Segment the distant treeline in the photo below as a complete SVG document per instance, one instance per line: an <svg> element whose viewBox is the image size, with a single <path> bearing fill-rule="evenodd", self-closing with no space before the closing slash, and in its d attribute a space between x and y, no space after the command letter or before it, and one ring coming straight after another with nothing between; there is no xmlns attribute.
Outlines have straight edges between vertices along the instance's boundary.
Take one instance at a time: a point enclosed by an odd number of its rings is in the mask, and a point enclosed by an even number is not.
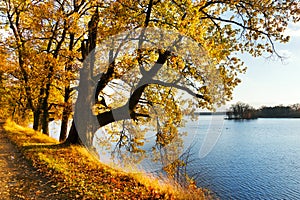
<svg viewBox="0 0 300 200"><path fill-rule="evenodd" d="M300 104L295 104L288 106L279 105L277 106L272 107L264 106L258 109L256 109L249 105L241 102L238 102L230 107L230 108L226 113L228 119L246 119L267 118L300 118Z"/></svg>

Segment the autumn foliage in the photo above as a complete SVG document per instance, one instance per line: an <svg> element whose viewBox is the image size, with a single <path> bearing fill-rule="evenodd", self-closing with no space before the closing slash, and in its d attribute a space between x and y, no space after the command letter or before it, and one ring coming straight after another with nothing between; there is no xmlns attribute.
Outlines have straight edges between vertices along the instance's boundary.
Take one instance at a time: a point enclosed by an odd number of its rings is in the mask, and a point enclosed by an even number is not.
<svg viewBox="0 0 300 200"><path fill-rule="evenodd" d="M114 158L129 158L136 162L141 161L145 155L142 147L147 143L146 132L151 131L155 132L155 143L152 148L154 162L161 163L165 167L172 166L182 152L182 133L177 129L184 126L184 116L199 108L213 109L231 99L233 91L240 81L239 74L244 73L246 68L238 53L247 53L253 56L280 56L274 47L277 42L288 42L289 38L284 32L289 24L299 22L300 9L298 0L273 1L267 0L246 1L242 0L148 0L144 1L128 0L46 0L1 0L0 5L0 22L2 27L0 45L0 95L1 118L11 117L18 122L24 121L31 122L35 130L41 130L44 134L49 135L49 123L53 120L62 120L60 141L69 144L85 144L89 149L93 144L96 130L103 127L111 141L97 141L103 146L113 143L117 144ZM128 43L136 41L136 48L128 47ZM74 119L68 135L68 121ZM159 37L168 35L167 39ZM150 129L142 129L145 125Z"/></svg>

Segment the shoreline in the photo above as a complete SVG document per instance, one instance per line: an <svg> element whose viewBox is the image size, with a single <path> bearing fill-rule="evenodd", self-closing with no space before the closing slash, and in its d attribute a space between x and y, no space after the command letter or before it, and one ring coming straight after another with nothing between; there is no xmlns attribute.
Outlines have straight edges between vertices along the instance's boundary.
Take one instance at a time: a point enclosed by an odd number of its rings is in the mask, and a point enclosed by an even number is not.
<svg viewBox="0 0 300 200"><path fill-rule="evenodd" d="M28 128L22 127L12 122L7 122L4 126L6 136L12 141L21 152L32 164L36 169L54 182L53 187L59 192L67 192L71 199L161 199L216 199L209 190L201 188L196 188L192 186L189 188L181 188L169 183L161 183L161 181L153 177L149 177L142 173L126 173L109 167L101 163L89 154L85 147L79 146L68 146L60 144L54 139Z"/></svg>

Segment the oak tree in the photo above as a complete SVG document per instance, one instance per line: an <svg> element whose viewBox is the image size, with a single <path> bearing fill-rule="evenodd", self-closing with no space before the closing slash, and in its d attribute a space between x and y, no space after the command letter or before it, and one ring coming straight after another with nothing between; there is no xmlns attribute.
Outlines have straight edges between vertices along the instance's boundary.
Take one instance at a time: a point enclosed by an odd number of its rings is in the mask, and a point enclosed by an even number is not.
<svg viewBox="0 0 300 200"><path fill-rule="evenodd" d="M61 113L62 121L61 142L66 138L67 123L71 114L72 94L77 90L73 121L66 143L83 143L90 147L97 136L96 132L101 126L105 128L107 139L98 138L103 147L113 142L120 157L125 156L137 161L145 157L143 147L147 141L147 132L153 131L156 139L152 149L153 155L152 159L167 166L168 162L176 159L184 147L182 138L184 134L178 130L184 125L184 116L199 108L214 109L215 105L220 105L231 99L233 90L240 81L239 74L245 72L246 68L237 53L247 53L253 56L272 55L280 56L275 47L276 42L288 42L289 37L284 34L287 24L300 21L300 9L298 0L273 1L267 0L254 1L240 0L189 0L185 1L171 0L119 0L107 1L67 0L31 1L5 0L1 2L1 15L5 16L10 34L1 40L10 47L0 52L8 62L11 68L1 66L4 70L0 70L1 85L14 86L11 95L16 92L19 100L15 101L21 109L30 110L34 119L33 128L39 129L41 120L43 132L48 133L49 111L55 107L57 114ZM12 52L7 54L1 52Z"/></svg>
<svg viewBox="0 0 300 200"><path fill-rule="evenodd" d="M88 146L92 146L95 133L98 128L113 124L109 129L113 127L115 131L107 131L119 149L123 148L125 153L130 151L140 156L143 151L142 147L146 141L145 135L142 129L137 133L134 128L124 128L124 121L128 120L139 127L143 124L152 123L156 134L156 142L152 152L167 150L164 158L160 158L161 161L171 155L171 151L176 152L182 145L178 128L183 125L183 117L184 113L190 112L192 107L183 105L188 102L180 98L177 92L181 90L193 96L193 102L196 107L213 109L215 103L219 105L232 98L233 89L240 81L237 74L245 72L245 67L242 61L236 56L237 52L248 53L255 57L267 54L280 56L275 48L275 42L286 42L290 39L283 32L289 23L299 21L299 2L291 0L281 2L265 0L261 1L232 1L228 0L218 1L162 1L158 0L140 1L124 1L120 0L104 4L95 9L90 20L87 24L88 30L87 39L81 43L82 59L85 61L80 71L80 80L78 88L78 96L75 108L75 117L67 142L72 143L83 143ZM201 46L202 51L197 53L208 61L200 60L194 61L183 54L175 52L184 36ZM149 30L155 30L167 30L174 35L171 43L155 47L146 44L152 44L159 40L159 36ZM123 33L125 37L117 38L111 43L106 45L108 53L106 57L97 54L94 50L100 44L103 49L103 44L108 38ZM127 48L125 44L133 40L138 42L135 50L127 49L127 53L120 53L120 49ZM117 98L119 92L127 87L127 97ZM156 79L161 73L171 74L169 79ZM164 112L151 117L151 114L163 109ZM177 79L173 77L171 71L180 75ZM108 89L116 91L113 95L109 94ZM104 63L109 63L104 68Z"/></svg>

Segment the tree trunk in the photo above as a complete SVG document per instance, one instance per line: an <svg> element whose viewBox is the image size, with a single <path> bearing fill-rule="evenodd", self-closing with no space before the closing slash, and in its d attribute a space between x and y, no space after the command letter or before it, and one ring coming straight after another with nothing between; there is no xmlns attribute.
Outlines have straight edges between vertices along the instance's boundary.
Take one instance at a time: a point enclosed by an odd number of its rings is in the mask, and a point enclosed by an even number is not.
<svg viewBox="0 0 300 200"><path fill-rule="evenodd" d="M67 136L67 131L68 127L69 117L70 114L68 110L67 109L69 108L64 108L62 116L61 128L60 133L59 141L62 142L66 140Z"/></svg>
<svg viewBox="0 0 300 200"><path fill-rule="evenodd" d="M46 104L46 107L42 106L45 108L43 108L42 123L42 133L46 135L49 135L49 116L48 103L44 103Z"/></svg>
<svg viewBox="0 0 300 200"><path fill-rule="evenodd" d="M71 103L69 103L72 91L70 84L71 82L71 78L69 77L67 77L68 82L66 86L65 84L64 97L64 101L65 105L63 109L62 120L60 134L59 141L62 142L66 140L67 136L67 132L69 120L70 115L72 111ZM69 51L73 51L75 38L75 34L74 33L70 33ZM71 63L75 60L72 57L70 60L70 63L67 63L65 67L65 70L68 74L68 72L72 72L73 67Z"/></svg>
<svg viewBox="0 0 300 200"><path fill-rule="evenodd" d="M70 87L65 87L64 103L66 104L63 109L62 120L60 134L59 141L62 142L66 140L67 136L67 132L69 119L71 112L70 103L68 102L70 97L71 91Z"/></svg>
<svg viewBox="0 0 300 200"><path fill-rule="evenodd" d="M94 100L94 95L95 87L91 75L92 75L91 70L91 62L90 57L83 63L83 67L80 71L80 80L78 88L78 97L76 101L75 106L74 115L71 129L68 137L66 142L73 144L78 144L82 143L88 147L92 147L93 131L93 127L97 120L95 116L93 115L92 108Z"/></svg>
<svg viewBox="0 0 300 200"><path fill-rule="evenodd" d="M50 94L51 84L51 80L53 73L53 68L54 67L50 66L50 71L47 77L47 82L45 91L45 95L42 102L43 117L42 118L42 131L45 135L49 135L49 104L48 102Z"/></svg>
<svg viewBox="0 0 300 200"><path fill-rule="evenodd" d="M78 89L78 97L76 101L74 115L71 129L69 135L67 139L67 143L76 144L80 143L86 145L88 148L92 146L93 132L93 125L97 119L93 116L92 109L93 104L94 100L95 88L93 73L94 64L95 60L95 52L93 52L96 46L98 27L99 18L98 7L96 10L88 24L88 39L81 42L81 48L82 59L84 60L82 69L80 71L80 79Z"/></svg>
<svg viewBox="0 0 300 200"><path fill-rule="evenodd" d="M73 118L72 124L70 129L69 134L67 138L64 143L69 145L71 144L82 145L82 142L81 141L75 125L74 119Z"/></svg>
<svg viewBox="0 0 300 200"><path fill-rule="evenodd" d="M42 133L46 135L49 135L49 114L48 103L48 99L47 94L43 101L42 108L43 113L42 118Z"/></svg>
<svg viewBox="0 0 300 200"><path fill-rule="evenodd" d="M40 115L41 113L39 109L37 109L37 110L33 112L34 116L33 129L37 131L39 130Z"/></svg>

